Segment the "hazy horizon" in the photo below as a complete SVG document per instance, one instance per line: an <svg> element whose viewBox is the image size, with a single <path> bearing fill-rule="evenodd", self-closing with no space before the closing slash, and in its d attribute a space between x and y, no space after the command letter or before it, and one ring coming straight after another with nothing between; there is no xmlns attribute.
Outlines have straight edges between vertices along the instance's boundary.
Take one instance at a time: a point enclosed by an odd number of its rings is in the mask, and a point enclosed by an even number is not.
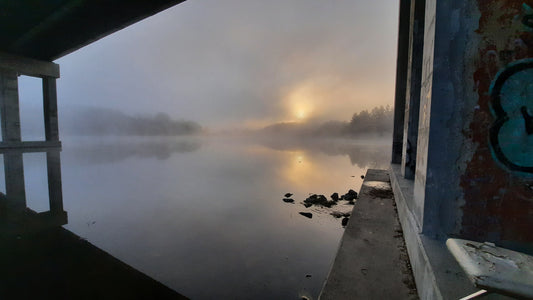
<svg viewBox="0 0 533 300"><path fill-rule="evenodd" d="M60 117L73 106L87 106L118 110L129 115L154 115L159 112L164 112L176 120L191 120L211 129L258 128L279 122L306 121L349 120L354 113L377 106L393 104L397 34L397 1L371 2L357 0L331 2L302 0L284 1L239 1L189 0L91 44L56 61L61 66L61 76L58 80L58 100ZM20 81L22 114L29 107L41 104L40 87L38 80L23 77Z"/></svg>

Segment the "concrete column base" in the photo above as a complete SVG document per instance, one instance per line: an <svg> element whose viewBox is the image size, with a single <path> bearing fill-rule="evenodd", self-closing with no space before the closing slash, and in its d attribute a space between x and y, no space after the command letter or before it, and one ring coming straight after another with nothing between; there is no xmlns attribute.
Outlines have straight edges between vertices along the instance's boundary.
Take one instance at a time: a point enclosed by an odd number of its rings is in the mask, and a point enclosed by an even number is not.
<svg viewBox="0 0 533 300"><path fill-rule="evenodd" d="M420 299L458 299L475 292L480 289L474 287L452 255L448 251L444 241L437 240L429 238L420 233L420 229L416 221L414 216L407 206L407 197L413 197L413 180L404 179L401 175L401 165L392 164L390 172L391 183L397 207L399 220L403 231L404 237L418 292ZM500 295L490 295L486 299L513 299Z"/></svg>

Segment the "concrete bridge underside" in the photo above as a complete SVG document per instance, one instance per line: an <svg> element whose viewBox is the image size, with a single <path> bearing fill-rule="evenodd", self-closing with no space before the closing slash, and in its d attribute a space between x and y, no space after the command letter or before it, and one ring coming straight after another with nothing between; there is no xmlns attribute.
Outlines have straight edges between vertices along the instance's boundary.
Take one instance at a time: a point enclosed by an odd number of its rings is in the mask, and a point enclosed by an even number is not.
<svg viewBox="0 0 533 300"><path fill-rule="evenodd" d="M76 50L101 38L170 7L185 1L186 0L116 0L112 1L90 0L49 0L45 1L27 0L0 0L0 51L36 59L51 61Z"/></svg>

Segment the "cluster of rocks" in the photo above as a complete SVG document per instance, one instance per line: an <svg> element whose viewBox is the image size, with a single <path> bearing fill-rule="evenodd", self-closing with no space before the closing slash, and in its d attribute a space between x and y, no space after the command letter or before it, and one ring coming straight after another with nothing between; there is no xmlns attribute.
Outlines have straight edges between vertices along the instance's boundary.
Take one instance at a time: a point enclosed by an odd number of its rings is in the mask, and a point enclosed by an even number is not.
<svg viewBox="0 0 533 300"><path fill-rule="evenodd" d="M348 201L349 204L354 204L354 201L358 198L358 193L351 189L345 194L339 196L339 194L335 192L330 196L331 200L329 200L323 195L313 194L306 198L302 204L307 208L313 205L321 206L329 208L338 203L336 202L343 200ZM284 196L283 201L287 203L294 203L294 199L290 198L294 195L291 193L286 193Z"/></svg>
<svg viewBox="0 0 533 300"><path fill-rule="evenodd" d="M323 195L317 194L312 194L301 203L307 208L308 208L314 205L319 206L330 208L335 205L340 201L344 200L353 205L358 196L358 193L351 189L343 195L339 195L339 194L335 192L330 197L331 201ZM344 228L349 221L350 213L344 213L335 211L330 214L336 218L342 218L341 224ZM287 203L294 203L293 194L291 193L286 193L284 196L283 201ZM299 214L305 217L309 218L313 217L312 213L308 212L299 212Z"/></svg>
<svg viewBox="0 0 533 300"><path fill-rule="evenodd" d="M349 204L354 204L354 202L357 198L358 197L358 193L351 189L347 192L347 193L341 196L340 195L340 200L345 200L349 202Z"/></svg>
<svg viewBox="0 0 533 300"><path fill-rule="evenodd" d="M329 201L324 195L321 195L313 194L304 200L303 204L305 207L309 207L313 205L317 205L330 208L332 206L336 204L336 201L333 200Z"/></svg>

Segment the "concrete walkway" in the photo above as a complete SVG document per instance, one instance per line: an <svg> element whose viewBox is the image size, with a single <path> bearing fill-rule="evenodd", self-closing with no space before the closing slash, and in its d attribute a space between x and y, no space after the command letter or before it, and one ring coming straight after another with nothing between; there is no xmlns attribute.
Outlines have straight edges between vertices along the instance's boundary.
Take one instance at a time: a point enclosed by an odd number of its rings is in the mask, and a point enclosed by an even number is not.
<svg viewBox="0 0 533 300"><path fill-rule="evenodd" d="M388 172L384 170L368 170L350 219L343 236L336 258L319 299L414 299L418 298L414 281L412 274L400 224L398 218Z"/></svg>

